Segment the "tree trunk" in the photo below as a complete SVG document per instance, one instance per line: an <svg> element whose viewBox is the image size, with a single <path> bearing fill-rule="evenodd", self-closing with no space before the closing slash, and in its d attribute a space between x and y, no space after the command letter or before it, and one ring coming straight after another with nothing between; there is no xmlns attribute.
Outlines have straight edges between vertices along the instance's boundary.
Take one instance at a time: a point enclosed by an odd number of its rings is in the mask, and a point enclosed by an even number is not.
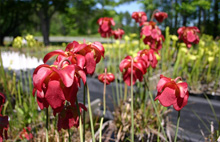
<svg viewBox="0 0 220 142"><path fill-rule="evenodd" d="M0 35L0 46L4 46L4 36L2 35Z"/></svg>
<svg viewBox="0 0 220 142"><path fill-rule="evenodd" d="M199 6L198 17L198 28L201 29L201 8Z"/></svg>
<svg viewBox="0 0 220 142"><path fill-rule="evenodd" d="M43 36L44 44L46 46L48 46L50 44L49 37L50 22L50 20L48 19L43 19L41 22L41 28Z"/></svg>
<svg viewBox="0 0 220 142"><path fill-rule="evenodd" d="M183 26L186 26L187 20L187 16L184 15L183 18Z"/></svg>
<svg viewBox="0 0 220 142"><path fill-rule="evenodd" d="M218 1L220 0L215 0L214 9L214 21L213 34L213 35L215 39L218 35L218 26L219 22L218 15L218 8L219 10Z"/></svg>
<svg viewBox="0 0 220 142"><path fill-rule="evenodd" d="M177 34L177 20L178 16L177 7L178 2L177 4L177 0L175 0L175 25L174 23L175 27L175 34Z"/></svg>

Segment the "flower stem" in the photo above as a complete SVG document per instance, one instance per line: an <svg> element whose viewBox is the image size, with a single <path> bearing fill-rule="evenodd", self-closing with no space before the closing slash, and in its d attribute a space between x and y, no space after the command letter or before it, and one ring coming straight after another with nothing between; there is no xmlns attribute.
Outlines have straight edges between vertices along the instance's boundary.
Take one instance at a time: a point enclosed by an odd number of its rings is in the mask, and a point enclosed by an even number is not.
<svg viewBox="0 0 220 142"><path fill-rule="evenodd" d="M71 138L70 133L71 135L70 130L71 129L68 129L69 141L70 142L71 142Z"/></svg>
<svg viewBox="0 0 220 142"><path fill-rule="evenodd" d="M80 130L79 128L80 132L80 142L83 142L83 137L82 126L81 115L79 106L78 102L78 98L76 96L76 102L77 110L79 118L79 123L80 127L79 125Z"/></svg>
<svg viewBox="0 0 220 142"><path fill-rule="evenodd" d="M180 111L178 111L177 124L176 129L174 142L178 141L177 140L177 136L179 127L180 117Z"/></svg>
<svg viewBox="0 0 220 142"><path fill-rule="evenodd" d="M102 142L102 126L104 119L104 118L106 111L106 82L107 70L105 67L105 79L104 83L103 96L103 115L101 119L100 126L100 128L98 129L100 129L99 142Z"/></svg>
<svg viewBox="0 0 220 142"><path fill-rule="evenodd" d="M48 128L49 130L48 125L48 121L49 117L48 108L46 108L46 142L48 142Z"/></svg>
<svg viewBox="0 0 220 142"><path fill-rule="evenodd" d="M133 92L133 60L132 58L131 65L131 141L134 142L134 111L133 113L134 110L133 105L134 107L133 101L134 103Z"/></svg>
<svg viewBox="0 0 220 142"><path fill-rule="evenodd" d="M156 9L155 9L152 14L151 17L150 21L153 21L154 15L154 14L160 10Z"/></svg>
<svg viewBox="0 0 220 142"><path fill-rule="evenodd" d="M89 114L91 127L92 135L92 141L95 142L94 128L93 124L93 120L91 107L90 100L90 95L88 86L86 83L87 93L87 98L88 104Z"/></svg>
<svg viewBox="0 0 220 142"><path fill-rule="evenodd" d="M86 114L84 109L83 114L83 142L85 142L85 122ZM85 100L86 88L84 84L84 88L83 101L84 106L85 104Z"/></svg>
<svg viewBox="0 0 220 142"><path fill-rule="evenodd" d="M149 90L148 84L147 86L149 93L150 98L152 103L157 116L158 121L161 129L162 129L163 134L166 140L167 140L167 137L165 133L164 127L162 126L160 116L155 105L151 92Z"/></svg>

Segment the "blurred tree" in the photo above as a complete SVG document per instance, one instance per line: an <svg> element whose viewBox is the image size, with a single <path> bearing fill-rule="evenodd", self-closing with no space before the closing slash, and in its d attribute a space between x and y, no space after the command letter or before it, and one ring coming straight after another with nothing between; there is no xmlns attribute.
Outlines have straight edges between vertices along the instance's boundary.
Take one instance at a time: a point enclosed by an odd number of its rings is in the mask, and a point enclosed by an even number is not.
<svg viewBox="0 0 220 142"><path fill-rule="evenodd" d="M67 7L67 1L65 0L64 1L60 0L32 0L33 4L33 8L35 11L40 20L42 35L43 35L44 43L46 46L49 45L49 38L50 24L52 16L58 11L63 12L64 12L65 7Z"/></svg>
<svg viewBox="0 0 220 142"><path fill-rule="evenodd" d="M0 33L0 45L3 45L4 37L7 36L16 36L21 35L21 31L20 26L26 24L30 23L30 19L29 16L31 12L32 14L32 10L30 7L30 3L28 2L23 1L19 0L13 1L15 0L1 0L0 3L0 28L1 26Z"/></svg>
<svg viewBox="0 0 220 142"><path fill-rule="evenodd" d="M215 0L214 5L214 20L213 35L215 39L217 36L220 36L219 33L219 28L218 30L219 24L219 8L220 0Z"/></svg>

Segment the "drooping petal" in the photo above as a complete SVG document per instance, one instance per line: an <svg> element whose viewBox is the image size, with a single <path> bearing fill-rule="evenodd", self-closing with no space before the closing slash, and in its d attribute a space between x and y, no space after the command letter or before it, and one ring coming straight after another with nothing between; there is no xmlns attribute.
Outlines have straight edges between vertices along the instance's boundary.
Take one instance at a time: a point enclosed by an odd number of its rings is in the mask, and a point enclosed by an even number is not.
<svg viewBox="0 0 220 142"><path fill-rule="evenodd" d="M77 65L82 68L85 66L85 61L86 63L85 57L79 54L78 54L75 56L77 61Z"/></svg>
<svg viewBox="0 0 220 142"><path fill-rule="evenodd" d="M173 105L175 102L176 104L177 98L175 94L175 89L167 87L163 90L163 92L159 95L158 99L163 106L167 107Z"/></svg>
<svg viewBox="0 0 220 142"><path fill-rule="evenodd" d="M67 56L64 51L59 49L60 50L56 50L48 53L44 56L43 62L45 63L52 57L56 55L58 55Z"/></svg>
<svg viewBox="0 0 220 142"><path fill-rule="evenodd" d="M71 51L80 44L76 41L72 41L74 42L68 44L65 50L66 51Z"/></svg>
<svg viewBox="0 0 220 142"><path fill-rule="evenodd" d="M180 111L185 105L186 107L186 105L188 101L189 93L187 92L185 96L183 97L185 98L178 98L176 103L173 104L173 106L176 111Z"/></svg>
<svg viewBox="0 0 220 142"><path fill-rule="evenodd" d="M78 70L77 72L81 78L84 84L86 83L86 75L84 71L82 70Z"/></svg>
<svg viewBox="0 0 220 142"><path fill-rule="evenodd" d="M36 89L40 91L42 91L42 85L44 81L46 78L47 77L52 73L52 71L49 65L45 64L38 66L35 70L33 74L33 84Z"/></svg>
<svg viewBox="0 0 220 142"><path fill-rule="evenodd" d="M65 99L71 103L72 105L75 104L76 99L78 90L78 81L77 83L75 79L74 82L72 86L68 87L68 88L64 86L63 88L64 96L65 94Z"/></svg>
<svg viewBox="0 0 220 142"><path fill-rule="evenodd" d="M157 85L157 91L160 92L161 92L165 84L171 81L171 78L168 78L162 75L160 75L160 79Z"/></svg>
<svg viewBox="0 0 220 142"><path fill-rule="evenodd" d="M47 91L46 90L45 98L49 104L52 108L52 109L56 109L61 108L64 106L65 98L63 91L60 85L60 82L56 80L51 80L50 82L49 80Z"/></svg>
<svg viewBox="0 0 220 142"><path fill-rule="evenodd" d="M37 90L37 102L40 109L43 110L44 108L48 108L49 106L48 102L47 101L44 96L44 92L42 90L41 92Z"/></svg>
<svg viewBox="0 0 220 142"><path fill-rule="evenodd" d="M191 42L195 41L196 37L195 38L195 33L194 35L192 31L188 31L187 34L187 39L190 43Z"/></svg>
<svg viewBox="0 0 220 142"><path fill-rule="evenodd" d="M186 82L180 82L182 83L178 83L177 85L179 89L180 93L180 97L183 98L184 98L188 91L188 86Z"/></svg>
<svg viewBox="0 0 220 142"><path fill-rule="evenodd" d="M58 74L59 74L60 77L62 81L66 87L70 87L72 85L75 72L75 66L73 65L69 65L61 69L59 69L52 67L53 70Z"/></svg>
<svg viewBox="0 0 220 142"><path fill-rule="evenodd" d="M88 52L85 56L86 60L86 72L89 74L93 74L95 70L96 64L95 60L94 59L94 55L91 51L89 54Z"/></svg>

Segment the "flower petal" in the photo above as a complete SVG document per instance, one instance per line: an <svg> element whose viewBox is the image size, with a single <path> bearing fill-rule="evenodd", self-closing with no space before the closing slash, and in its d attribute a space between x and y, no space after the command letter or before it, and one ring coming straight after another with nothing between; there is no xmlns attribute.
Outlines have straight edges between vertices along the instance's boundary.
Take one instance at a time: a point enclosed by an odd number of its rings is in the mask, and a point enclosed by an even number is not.
<svg viewBox="0 0 220 142"><path fill-rule="evenodd" d="M69 65L63 68L58 70L57 68L52 67L53 70L58 74L59 74L60 77L62 81L66 87L70 87L72 85L75 72L75 68L74 65Z"/></svg>
<svg viewBox="0 0 220 142"><path fill-rule="evenodd" d="M52 80L50 81L49 81L47 90L45 96L45 98L49 104L52 108L52 109L56 109L60 108L64 106L65 99L63 91L61 87L60 86L60 82L56 80Z"/></svg>
<svg viewBox="0 0 220 142"><path fill-rule="evenodd" d="M178 98L176 103L173 104L173 106L176 111L180 111L187 103L188 101L189 93L187 92L185 96L183 97L185 98Z"/></svg>
<svg viewBox="0 0 220 142"><path fill-rule="evenodd" d="M158 99L162 105L166 107L170 106L175 103L176 103L177 99L176 95L175 94L175 89L167 87L166 87L163 92L159 95Z"/></svg>
<svg viewBox="0 0 220 142"><path fill-rule="evenodd" d="M91 75L92 74L94 73L96 65L96 63L94 59L94 54L91 52L90 52L85 55L86 61L86 72Z"/></svg>
<svg viewBox="0 0 220 142"><path fill-rule="evenodd" d="M165 84L171 81L171 78L168 78L162 75L160 75L160 79L157 85L157 91L160 92L161 92Z"/></svg>
<svg viewBox="0 0 220 142"><path fill-rule="evenodd" d="M44 64L39 66L38 66L35 70L33 74L33 84L36 89L40 91L42 91L42 85L46 77L48 77L51 73L52 71L49 65Z"/></svg>
<svg viewBox="0 0 220 142"><path fill-rule="evenodd" d="M64 51L59 49L60 50L56 50L48 53L44 56L43 62L45 63L53 56L58 55L67 56Z"/></svg>
<svg viewBox="0 0 220 142"><path fill-rule="evenodd" d="M180 82L182 83L177 83L177 85L179 89L180 93L180 97L183 98L184 98L188 91L188 86L186 82Z"/></svg>

